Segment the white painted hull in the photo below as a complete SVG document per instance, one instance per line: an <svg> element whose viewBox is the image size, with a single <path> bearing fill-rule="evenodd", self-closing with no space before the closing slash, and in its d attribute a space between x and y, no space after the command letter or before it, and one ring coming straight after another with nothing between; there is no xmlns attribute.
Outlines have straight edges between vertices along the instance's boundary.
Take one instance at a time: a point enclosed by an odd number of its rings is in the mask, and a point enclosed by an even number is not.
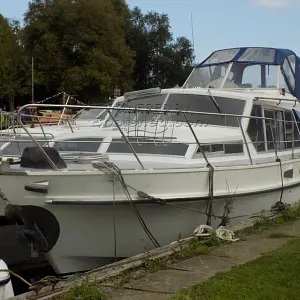
<svg viewBox="0 0 300 300"><path fill-rule="evenodd" d="M73 172L42 172L19 176L9 175L0 176L1 188L10 201L14 204L32 205L44 207L53 213L60 225L60 234L59 239L54 247L47 255L49 261L57 273L66 273L79 271L95 268L113 258L115 249L114 234L113 184L110 176L106 175L99 171ZM219 216L223 215L226 195L232 194L229 198L233 198L233 210L230 215L230 225L244 220L253 214L260 214L262 210L269 210L280 198L281 176L279 163L271 163L250 166L216 168L214 175L214 189L213 214ZM203 212L205 212L208 194L208 169L202 169L123 171L124 177L127 184L152 196L168 199L178 199L177 205ZM165 245L177 239L191 236L194 230L198 225L206 223L208 216L168 205L151 204L142 199L138 199L136 192L130 190L133 200L141 200L136 205L147 226L160 245ZM116 186L116 209L115 213L116 227L116 257L121 258L131 256L153 248L152 244L137 219L130 205L127 201L119 182ZM293 178L284 178L284 189L282 201L290 204L298 200L300 189L300 159L281 163L283 172L293 167ZM49 189L47 195L23 190L26 184L45 180L49 180ZM221 219L212 218L212 223L214 227L220 224ZM194 202L187 198L204 198ZM52 204L56 201L62 204Z"/></svg>

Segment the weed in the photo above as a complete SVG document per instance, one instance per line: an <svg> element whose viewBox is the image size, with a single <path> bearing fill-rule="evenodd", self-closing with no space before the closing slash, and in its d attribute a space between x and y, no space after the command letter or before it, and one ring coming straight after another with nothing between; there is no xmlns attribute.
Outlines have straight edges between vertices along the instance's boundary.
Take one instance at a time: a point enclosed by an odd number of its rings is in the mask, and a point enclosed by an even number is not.
<svg viewBox="0 0 300 300"><path fill-rule="evenodd" d="M64 295L63 300L104 300L106 299L103 293L100 289L97 283L86 280L80 285L74 287L68 292Z"/></svg>
<svg viewBox="0 0 300 300"><path fill-rule="evenodd" d="M168 264L166 259L163 259L151 260L148 259L143 263L142 268L146 269L148 272L152 273L157 272L157 271L166 269Z"/></svg>

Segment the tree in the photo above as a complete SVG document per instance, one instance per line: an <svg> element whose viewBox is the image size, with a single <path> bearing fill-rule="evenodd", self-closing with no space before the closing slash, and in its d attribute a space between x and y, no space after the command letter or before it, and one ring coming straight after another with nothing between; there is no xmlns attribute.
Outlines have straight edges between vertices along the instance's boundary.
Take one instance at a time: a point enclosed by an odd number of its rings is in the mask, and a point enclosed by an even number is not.
<svg viewBox="0 0 300 300"><path fill-rule="evenodd" d="M35 58L36 84L42 93L52 94L58 91L64 90L68 93L76 93L83 99L87 100L91 97L107 97L117 85L123 91L131 88L131 76L134 64L133 53L126 44L125 37L125 29L130 16L128 7L123 0L34 0L29 4L29 8L25 16L25 24L24 33L26 37L25 42L26 51Z"/></svg>
<svg viewBox="0 0 300 300"><path fill-rule="evenodd" d="M10 21L6 19L0 14L0 96L8 101L10 110L13 111L14 107L15 97L19 95L25 94L28 90L28 77L30 77L30 72L26 66L24 55L20 39L20 28L19 23L14 21Z"/></svg>
<svg viewBox="0 0 300 300"><path fill-rule="evenodd" d="M172 87L177 84L182 85L192 69L193 55L193 49L190 41L184 37L179 37L174 41L172 34L168 16L165 14L159 14L155 12L148 12L145 16L137 6L131 12L132 15L131 24L128 28L127 35L127 40L130 47L136 53L135 60L136 61L133 77L135 88L140 89L158 86L163 87Z"/></svg>

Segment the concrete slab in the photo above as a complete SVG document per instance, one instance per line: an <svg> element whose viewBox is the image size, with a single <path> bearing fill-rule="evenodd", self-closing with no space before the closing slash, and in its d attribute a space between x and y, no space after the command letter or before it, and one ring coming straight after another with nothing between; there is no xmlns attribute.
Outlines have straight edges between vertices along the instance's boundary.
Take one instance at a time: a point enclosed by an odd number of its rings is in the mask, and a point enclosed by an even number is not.
<svg viewBox="0 0 300 300"><path fill-rule="evenodd" d="M300 235L300 219L298 221L280 226L280 227L271 228L247 237L246 241L240 241L235 243L224 245L214 250L208 255L198 256L184 261L178 262L172 265L176 269L169 269L156 272L138 280L133 280L124 287L134 289L130 290L123 289L110 293L109 299L114 300L155 300L166 299L170 295L190 286L204 281L212 277L217 273L221 271L228 271L234 266L242 264L254 260L263 254L276 249L284 245L291 238L278 235L278 238L270 238L270 234L279 233L294 236Z"/></svg>
<svg viewBox="0 0 300 300"><path fill-rule="evenodd" d="M245 263L249 261L254 260L261 256L263 254L276 249L280 247L286 243L290 238L282 238L278 239L272 238L261 238L263 237L258 238L256 237L246 241L242 241L231 244L225 245L218 248L211 252L210 255L218 257L225 257L234 259L241 262L241 263Z"/></svg>
<svg viewBox="0 0 300 300"><path fill-rule="evenodd" d="M149 294L147 299L157 300L166 298L182 289L191 285L191 282L195 283L203 281L215 275L217 272L230 270L235 265L239 262L229 258L218 257L207 255L203 255L171 265L177 270L170 269L159 271L141 279L130 282L130 284L125 285L125 287L140 290L144 290L145 294ZM116 300L126 300L130 296L132 300L145 299L140 297L140 291L139 292L131 290L124 293L113 293L109 299ZM183 269L185 270L178 270L178 268Z"/></svg>
<svg viewBox="0 0 300 300"><path fill-rule="evenodd" d="M142 288L153 291L165 293L174 293L183 288L187 287L191 281L197 281L195 282L203 281L209 278L214 275L219 271L230 270L232 266L236 265L236 261L231 259L219 257L215 257L207 255L203 255L172 265L176 270L172 269L163 270L149 275L146 277L132 282L126 286L137 288ZM182 271L178 270L180 268L188 271Z"/></svg>

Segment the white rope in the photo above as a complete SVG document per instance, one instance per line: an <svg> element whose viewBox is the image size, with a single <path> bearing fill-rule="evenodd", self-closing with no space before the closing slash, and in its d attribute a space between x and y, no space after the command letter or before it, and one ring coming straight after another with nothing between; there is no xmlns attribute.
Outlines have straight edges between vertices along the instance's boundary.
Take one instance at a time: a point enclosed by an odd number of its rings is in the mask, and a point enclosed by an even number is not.
<svg viewBox="0 0 300 300"><path fill-rule="evenodd" d="M197 236L198 237L208 237L212 235L213 231L214 231L212 227L207 225L201 225L199 226L194 230L193 235Z"/></svg>
<svg viewBox="0 0 300 300"><path fill-rule="evenodd" d="M217 237L222 240L231 241L229 242L234 242L239 240L239 238L235 238L235 236L234 232L225 228L223 227L225 226L219 226L221 227L217 228L216 233Z"/></svg>
<svg viewBox="0 0 300 300"><path fill-rule="evenodd" d="M233 231L227 229L223 226L221 226L215 230L216 234L216 235L219 239L228 241L233 242L240 240L237 238L235 238L235 235ZM209 237L213 234L214 230L211 226L205 225L200 225L194 230L193 235L197 237Z"/></svg>

